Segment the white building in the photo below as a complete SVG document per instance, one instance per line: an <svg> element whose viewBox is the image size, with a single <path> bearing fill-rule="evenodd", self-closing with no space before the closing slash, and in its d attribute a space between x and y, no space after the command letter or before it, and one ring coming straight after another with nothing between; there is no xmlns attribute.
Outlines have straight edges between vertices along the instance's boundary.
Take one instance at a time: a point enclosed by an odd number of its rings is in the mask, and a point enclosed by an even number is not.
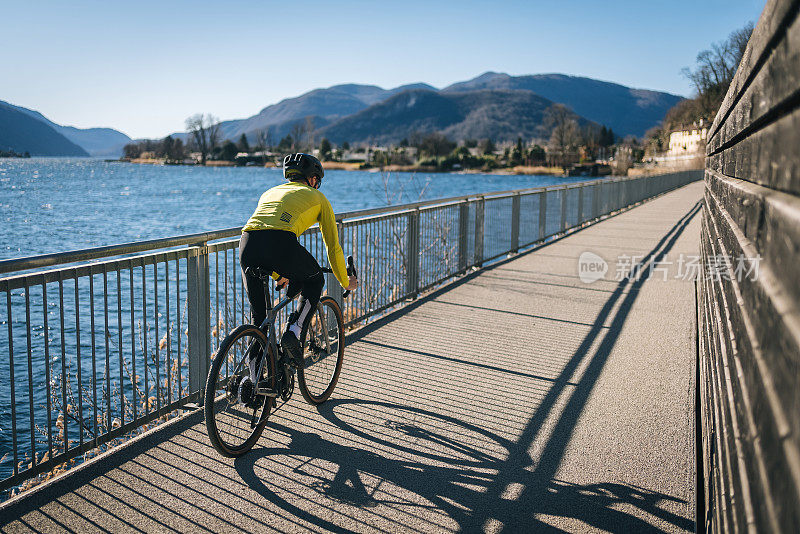
<svg viewBox="0 0 800 534"><path fill-rule="evenodd" d="M704 151L708 128L704 126L702 118L696 128L672 132L670 135L667 156L677 156L702 153Z"/></svg>

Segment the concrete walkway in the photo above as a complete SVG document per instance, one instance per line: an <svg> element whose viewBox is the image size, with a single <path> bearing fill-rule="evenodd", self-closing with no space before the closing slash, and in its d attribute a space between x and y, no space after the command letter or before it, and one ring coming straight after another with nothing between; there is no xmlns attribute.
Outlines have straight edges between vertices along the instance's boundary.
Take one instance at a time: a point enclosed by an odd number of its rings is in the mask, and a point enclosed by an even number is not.
<svg viewBox="0 0 800 534"><path fill-rule="evenodd" d="M257 447L237 461L221 458L209 445L201 413L193 414L0 508L0 529L11 532L32 530L121 531L362 531L409 532L456 531L684 532L693 530L693 479L692 390L695 355L695 298L693 281L682 278L680 259L698 256L700 183L695 183L537 250L476 274L360 332L348 347L342 377L332 399L317 410L305 404L299 394L273 417ZM577 277L578 257L589 250L609 264L605 279L586 284ZM651 278L616 280L618 268L625 268L632 257L663 260Z"/></svg>

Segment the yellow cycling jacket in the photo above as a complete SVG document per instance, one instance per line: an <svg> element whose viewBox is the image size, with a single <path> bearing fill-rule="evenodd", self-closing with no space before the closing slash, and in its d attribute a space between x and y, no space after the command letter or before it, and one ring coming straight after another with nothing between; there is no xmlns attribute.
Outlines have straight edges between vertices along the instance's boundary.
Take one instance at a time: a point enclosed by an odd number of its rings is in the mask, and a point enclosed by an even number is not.
<svg viewBox="0 0 800 534"><path fill-rule="evenodd" d="M255 211L244 227L243 231L275 229L289 231L298 236L315 223L319 223L331 267L337 280L345 288L349 285L349 281L342 249L339 242L334 213L330 203L323 193L301 182L289 182L270 189L263 193Z"/></svg>

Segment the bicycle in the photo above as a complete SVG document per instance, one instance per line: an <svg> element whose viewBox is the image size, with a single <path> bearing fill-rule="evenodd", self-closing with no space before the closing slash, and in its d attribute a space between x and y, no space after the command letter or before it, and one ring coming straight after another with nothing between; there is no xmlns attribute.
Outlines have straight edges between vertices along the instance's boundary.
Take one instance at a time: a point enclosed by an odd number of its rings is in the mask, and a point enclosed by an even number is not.
<svg viewBox="0 0 800 534"><path fill-rule="evenodd" d="M322 296L300 344L303 351L302 365L294 365L281 348L275 330L277 314L298 296L287 296L273 307L265 269L247 269L263 280L268 315L261 325L245 324L234 329L222 342L209 370L204 395L205 421L211 445L225 457L238 457L250 450L259 439L279 396L285 402L290 399L294 390L295 366L300 390L305 400L312 405L318 405L326 401L333 392L340 374L344 355L343 315L339 304L329 296ZM253 388L252 381L242 381L250 372L247 362L251 353L258 357L259 351L261 355L256 375L259 379ZM357 276L352 256L348 256L348 275ZM323 268L323 272L331 273L331 268ZM347 297L351 291L345 291L343 297Z"/></svg>

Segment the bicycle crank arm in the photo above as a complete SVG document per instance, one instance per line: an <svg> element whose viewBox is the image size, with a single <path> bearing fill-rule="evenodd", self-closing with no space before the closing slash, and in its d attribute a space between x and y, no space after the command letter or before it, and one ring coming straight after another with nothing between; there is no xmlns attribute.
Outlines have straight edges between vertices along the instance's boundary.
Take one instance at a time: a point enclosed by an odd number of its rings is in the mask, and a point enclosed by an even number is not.
<svg viewBox="0 0 800 534"><path fill-rule="evenodd" d="M264 395L268 397L277 397L281 394L273 388L267 387L257 387L256 390L256 395Z"/></svg>

